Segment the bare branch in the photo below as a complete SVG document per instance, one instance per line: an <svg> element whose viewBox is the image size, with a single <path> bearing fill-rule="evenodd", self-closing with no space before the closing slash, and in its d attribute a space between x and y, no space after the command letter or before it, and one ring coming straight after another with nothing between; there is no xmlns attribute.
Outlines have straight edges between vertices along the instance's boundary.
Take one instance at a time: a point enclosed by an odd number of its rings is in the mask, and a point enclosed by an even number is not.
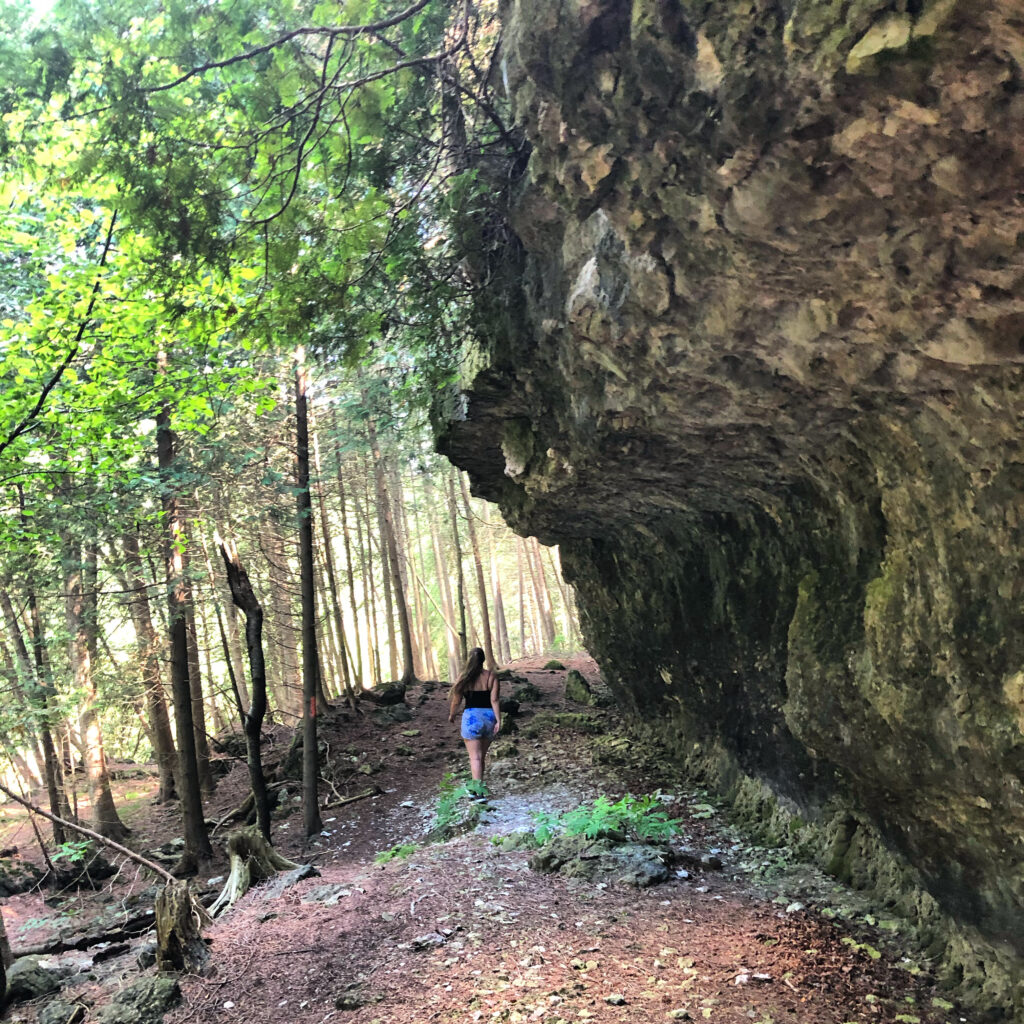
<svg viewBox="0 0 1024 1024"><path fill-rule="evenodd" d="M322 27L307 26L295 29L267 43L227 58L194 67L170 82L157 86L146 87L140 91L147 93L154 93L175 88L194 77L208 71L229 66L250 60L259 55L273 50L296 38L307 36L320 36L332 41L340 36L371 35L403 22L425 8L432 0L417 0L409 8L391 17L375 23L354 26Z"/></svg>

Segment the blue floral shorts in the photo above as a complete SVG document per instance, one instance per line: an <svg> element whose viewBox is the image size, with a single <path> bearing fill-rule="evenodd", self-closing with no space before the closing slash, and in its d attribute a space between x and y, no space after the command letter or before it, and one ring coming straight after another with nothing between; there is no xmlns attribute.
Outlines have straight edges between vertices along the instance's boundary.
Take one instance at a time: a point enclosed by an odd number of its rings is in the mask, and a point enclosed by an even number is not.
<svg viewBox="0 0 1024 1024"><path fill-rule="evenodd" d="M494 712L488 708L470 708L463 711L461 722L461 735L463 739L488 739L492 738L497 722Z"/></svg>

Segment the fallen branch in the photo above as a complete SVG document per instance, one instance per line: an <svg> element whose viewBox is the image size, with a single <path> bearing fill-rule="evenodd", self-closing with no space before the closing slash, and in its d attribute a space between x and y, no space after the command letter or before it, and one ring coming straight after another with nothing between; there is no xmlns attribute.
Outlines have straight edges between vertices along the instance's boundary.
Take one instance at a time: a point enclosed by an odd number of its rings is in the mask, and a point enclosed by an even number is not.
<svg viewBox="0 0 1024 1024"><path fill-rule="evenodd" d="M378 795L381 791L379 787L375 786L365 791L325 805L324 809L331 809L355 802L371 796Z"/></svg>
<svg viewBox="0 0 1024 1024"><path fill-rule="evenodd" d="M42 816L48 820L87 837L121 854L151 871L168 882L176 882L175 877L163 867L155 862L146 858L116 841L107 838L95 831L79 824L62 818L42 809L14 793L4 785L0 784L0 792L23 806L31 812Z"/></svg>

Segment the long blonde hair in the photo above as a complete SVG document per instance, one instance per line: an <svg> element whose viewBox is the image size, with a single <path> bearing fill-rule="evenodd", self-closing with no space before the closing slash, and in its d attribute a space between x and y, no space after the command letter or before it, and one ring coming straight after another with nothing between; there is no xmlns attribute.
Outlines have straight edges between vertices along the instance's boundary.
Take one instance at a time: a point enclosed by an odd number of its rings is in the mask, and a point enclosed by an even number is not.
<svg viewBox="0 0 1024 1024"><path fill-rule="evenodd" d="M453 693L457 699L463 699L467 690L471 689L483 670L485 655L481 648L477 647L470 651L463 671L453 688Z"/></svg>

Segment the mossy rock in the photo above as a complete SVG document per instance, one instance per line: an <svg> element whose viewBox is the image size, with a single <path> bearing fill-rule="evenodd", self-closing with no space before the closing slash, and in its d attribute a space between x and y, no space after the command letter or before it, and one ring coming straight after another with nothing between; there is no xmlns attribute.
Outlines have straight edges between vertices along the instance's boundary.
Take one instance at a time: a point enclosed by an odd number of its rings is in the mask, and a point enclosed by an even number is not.
<svg viewBox="0 0 1024 1024"><path fill-rule="evenodd" d="M15 960L7 970L6 978L7 982L6 996L7 1002L16 1003L32 999L58 991L69 972L64 968L49 968L42 965L38 956L26 956Z"/></svg>
<svg viewBox="0 0 1024 1024"><path fill-rule="evenodd" d="M566 674L565 693L566 698L576 703L588 706L596 706L597 700L588 682L578 670L572 669Z"/></svg>
<svg viewBox="0 0 1024 1024"><path fill-rule="evenodd" d="M405 703L406 689L405 684L398 682L388 682L360 692L359 699L366 700L379 706L390 706Z"/></svg>
<svg viewBox="0 0 1024 1024"><path fill-rule="evenodd" d="M181 1001L181 993L177 980L167 975L158 975L138 980L120 991L109 1005L100 1010L96 1020L101 1024L160 1024L164 1014Z"/></svg>
<svg viewBox="0 0 1024 1024"><path fill-rule="evenodd" d="M512 698L520 703L533 703L542 700L542 692L532 682L526 681L513 691Z"/></svg>
<svg viewBox="0 0 1024 1024"><path fill-rule="evenodd" d="M39 1024L78 1024L86 1019L87 1012L86 1006L80 1003L72 1003L60 998L58 998L45 1004L39 1011L38 1018Z"/></svg>
<svg viewBox="0 0 1024 1024"><path fill-rule="evenodd" d="M505 759L517 756L519 752L517 745L512 740L498 740L490 750L491 758L496 760Z"/></svg>
<svg viewBox="0 0 1024 1024"><path fill-rule="evenodd" d="M547 662L544 666L544 670L557 671L565 671L565 666L560 660L554 659Z"/></svg>
<svg viewBox="0 0 1024 1024"><path fill-rule="evenodd" d="M519 685L528 683L527 678L509 669L505 669L497 672L497 677L500 682Z"/></svg>
<svg viewBox="0 0 1024 1024"><path fill-rule="evenodd" d="M535 715L520 731L524 738L542 738L556 731L570 731L593 735L601 734L604 730L603 725L594 717L582 712L542 712Z"/></svg>
<svg viewBox="0 0 1024 1024"><path fill-rule="evenodd" d="M498 848L503 852L511 852L523 849L537 849L538 843L532 832L526 831L517 831L502 838Z"/></svg>
<svg viewBox="0 0 1024 1024"><path fill-rule="evenodd" d="M529 859L529 867L537 872L559 873L569 877L645 888L667 880L669 873L667 863L670 858L668 850L662 847L640 843L616 842L610 839L593 840L583 836L564 836L553 839Z"/></svg>

